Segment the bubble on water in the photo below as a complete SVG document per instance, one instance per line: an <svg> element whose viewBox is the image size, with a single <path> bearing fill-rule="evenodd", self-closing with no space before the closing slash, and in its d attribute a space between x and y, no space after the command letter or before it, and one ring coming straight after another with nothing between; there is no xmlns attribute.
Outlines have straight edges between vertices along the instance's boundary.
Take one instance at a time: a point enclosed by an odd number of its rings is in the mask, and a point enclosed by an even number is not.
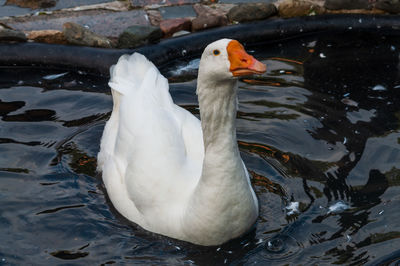
<svg viewBox="0 0 400 266"><path fill-rule="evenodd" d="M350 95L350 93L346 93L342 96L345 97L351 96Z"/></svg>
<svg viewBox="0 0 400 266"><path fill-rule="evenodd" d="M385 91L388 89L381 85L377 85L373 87L372 90L375 91Z"/></svg>
<svg viewBox="0 0 400 266"><path fill-rule="evenodd" d="M184 56L187 54L187 50L185 49L183 49L181 53L183 57Z"/></svg>
<svg viewBox="0 0 400 266"><path fill-rule="evenodd" d="M19 80L17 84L19 85L23 85L24 83L24 81L20 80Z"/></svg>
<svg viewBox="0 0 400 266"><path fill-rule="evenodd" d="M283 70L280 70L279 73L281 74L283 74L287 71Z"/></svg>
<svg viewBox="0 0 400 266"><path fill-rule="evenodd" d="M382 215L384 212L384 210L382 210L377 214Z"/></svg>
<svg viewBox="0 0 400 266"><path fill-rule="evenodd" d="M334 214L342 212L350 208L350 206L343 201L339 201L328 207L328 211L327 214L334 213Z"/></svg>
<svg viewBox="0 0 400 266"><path fill-rule="evenodd" d="M395 51L396 49L396 47L392 45L391 48L390 46L391 51Z"/></svg>
<svg viewBox="0 0 400 266"><path fill-rule="evenodd" d="M346 235L347 242L351 242L352 239L350 235Z"/></svg>
<svg viewBox="0 0 400 266"><path fill-rule="evenodd" d="M319 54L320 58L326 58L326 55L322 53Z"/></svg>
<svg viewBox="0 0 400 266"><path fill-rule="evenodd" d="M360 23L362 23L362 19L360 17L359 22Z"/></svg>
<svg viewBox="0 0 400 266"><path fill-rule="evenodd" d="M343 144L346 144L347 142L347 138L345 137L344 136Z"/></svg>
<svg viewBox="0 0 400 266"><path fill-rule="evenodd" d="M48 80L53 80L64 76L68 74L70 72L63 72L65 73L55 74L47 75L43 77L43 79Z"/></svg>
<svg viewBox="0 0 400 266"><path fill-rule="evenodd" d="M264 252L261 255L264 259L272 261L283 261L287 260L291 258L300 252L303 247L303 245L299 242L292 236L285 233L279 234L268 240L265 246Z"/></svg>

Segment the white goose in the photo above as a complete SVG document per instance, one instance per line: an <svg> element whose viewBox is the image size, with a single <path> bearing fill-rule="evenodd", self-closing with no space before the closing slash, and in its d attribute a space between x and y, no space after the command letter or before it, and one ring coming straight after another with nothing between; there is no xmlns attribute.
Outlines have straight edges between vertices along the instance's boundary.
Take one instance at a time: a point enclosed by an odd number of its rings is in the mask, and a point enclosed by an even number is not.
<svg viewBox="0 0 400 266"><path fill-rule="evenodd" d="M98 156L98 168L102 171L103 179L108 195L116 209L124 216L149 231L201 245L218 245L243 234L251 228L258 215L258 202L249 180L249 175L240 156L236 138L237 76L266 72L266 66L247 54L241 44L235 40L223 39L207 45L202 55L200 63L197 88L200 110L201 122L189 112L174 104L170 94L167 80L160 74L156 67L141 54L125 55L121 57L116 65L111 68L111 78L109 84L112 90L114 104L111 116L105 127Z"/></svg>

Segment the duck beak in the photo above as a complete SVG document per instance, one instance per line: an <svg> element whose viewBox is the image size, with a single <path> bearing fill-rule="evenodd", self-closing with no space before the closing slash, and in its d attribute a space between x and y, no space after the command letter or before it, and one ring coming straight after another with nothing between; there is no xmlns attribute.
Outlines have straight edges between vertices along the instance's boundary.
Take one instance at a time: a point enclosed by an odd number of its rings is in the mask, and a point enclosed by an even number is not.
<svg viewBox="0 0 400 266"><path fill-rule="evenodd" d="M266 65L260 62L250 55L245 51L243 46L236 40L229 41L227 48L228 58L230 62L230 70L234 77L245 76L243 75L261 74L266 71Z"/></svg>

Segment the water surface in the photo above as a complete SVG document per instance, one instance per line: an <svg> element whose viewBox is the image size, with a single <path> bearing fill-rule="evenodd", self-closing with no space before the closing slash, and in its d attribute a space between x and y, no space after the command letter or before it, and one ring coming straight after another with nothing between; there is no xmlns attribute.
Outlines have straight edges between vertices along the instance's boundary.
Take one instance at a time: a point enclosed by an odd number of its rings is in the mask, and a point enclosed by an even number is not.
<svg viewBox="0 0 400 266"><path fill-rule="evenodd" d="M84 265L121 263L142 264L248 265L271 263L275 265L296 264L325 264L340 263L351 265L389 261L395 262L400 256L400 208L400 77L399 54L400 40L389 36L353 35L323 35L271 43L255 47L248 46L248 50L267 65L268 71L262 77L242 78L239 84L239 108L237 126L239 145L260 202L260 216L257 223L249 234L218 247L201 247L147 232L123 218L116 212L108 200L99 174L95 172L97 154L103 127L110 114L112 103L106 77L94 76L83 71L73 71L62 69L0 68L0 264L72 264ZM178 104L198 115L198 105L195 92L198 59L193 58L185 62L174 62L160 69L171 81L171 93Z"/></svg>

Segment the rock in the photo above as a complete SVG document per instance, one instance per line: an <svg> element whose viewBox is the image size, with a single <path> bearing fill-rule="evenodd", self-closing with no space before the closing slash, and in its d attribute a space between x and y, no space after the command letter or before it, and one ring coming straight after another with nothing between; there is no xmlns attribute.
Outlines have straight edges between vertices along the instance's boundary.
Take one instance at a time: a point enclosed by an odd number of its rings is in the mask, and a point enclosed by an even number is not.
<svg viewBox="0 0 400 266"><path fill-rule="evenodd" d="M63 25L63 34L68 43L76 45L89 46L107 48L112 48L111 41L105 37L96 34L83 27L78 24L70 22L68 22Z"/></svg>
<svg viewBox="0 0 400 266"><path fill-rule="evenodd" d="M324 5L326 9L333 10L337 10L342 9L346 10L357 9L369 9L373 8L369 0L326 0Z"/></svg>
<svg viewBox="0 0 400 266"><path fill-rule="evenodd" d="M9 29L5 28L1 28L0 31L0 42L25 42L27 41L27 37L26 36L23 32Z"/></svg>
<svg viewBox="0 0 400 266"><path fill-rule="evenodd" d="M36 42L52 44L66 44L68 43L62 32L57 30L40 30L36 31L32 31L28 32L27 36L29 40L32 40Z"/></svg>
<svg viewBox="0 0 400 266"><path fill-rule="evenodd" d="M192 30L193 32L215 27L224 26L228 24L228 19L225 17L227 16L202 16L195 18L192 22Z"/></svg>
<svg viewBox="0 0 400 266"><path fill-rule="evenodd" d="M316 4L310 1L298 0L288 0L281 2L278 9L279 13L280 16L285 18L303 16L321 14L325 13L325 9L323 7Z"/></svg>
<svg viewBox="0 0 400 266"><path fill-rule="evenodd" d="M119 36L118 43L118 48L134 48L139 46L157 42L162 38L163 34L159 27L151 26L134 25L125 29L123 33Z"/></svg>
<svg viewBox="0 0 400 266"><path fill-rule="evenodd" d="M196 13L198 17L207 16L224 16L227 14L222 9L212 8L211 7L199 4L195 4L193 7L193 8Z"/></svg>
<svg viewBox="0 0 400 266"><path fill-rule="evenodd" d="M160 11L156 10L147 10L147 16L151 24L151 25L155 26L159 26L161 21L163 19Z"/></svg>
<svg viewBox="0 0 400 266"><path fill-rule="evenodd" d="M276 9L275 5L268 3L250 3L246 4L241 4L232 8L227 15L229 20L232 22L234 21L241 22L256 20L260 20L265 19L277 13L277 9Z"/></svg>
<svg viewBox="0 0 400 266"><path fill-rule="evenodd" d="M378 0L376 4L375 3L375 7L381 10L394 14L400 13L400 0Z"/></svg>
<svg viewBox="0 0 400 266"><path fill-rule="evenodd" d="M16 5L23 8L29 8L33 9L46 8L54 7L56 4L56 0L7 0L5 4L6 5Z"/></svg>
<svg viewBox="0 0 400 266"><path fill-rule="evenodd" d="M171 19L165 20L160 23L160 27L163 32L165 37L170 37L176 32L184 30L190 30L191 28L191 19L187 18L178 18L174 19Z"/></svg>

